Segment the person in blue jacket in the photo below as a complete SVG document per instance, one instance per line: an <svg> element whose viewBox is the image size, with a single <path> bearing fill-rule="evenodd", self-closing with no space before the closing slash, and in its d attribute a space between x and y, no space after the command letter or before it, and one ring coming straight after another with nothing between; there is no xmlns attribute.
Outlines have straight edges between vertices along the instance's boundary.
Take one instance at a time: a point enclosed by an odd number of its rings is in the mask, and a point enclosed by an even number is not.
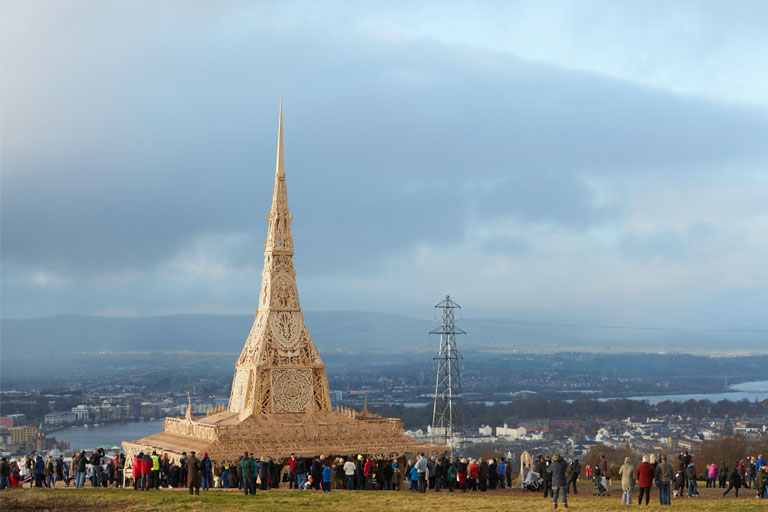
<svg viewBox="0 0 768 512"><path fill-rule="evenodd" d="M418 470L415 464L410 469L411 491L415 491L418 490Z"/></svg>
<svg viewBox="0 0 768 512"><path fill-rule="evenodd" d="M205 452L202 461L203 468L202 489L203 491L209 490L212 482L212 464L207 452Z"/></svg>
<svg viewBox="0 0 768 512"><path fill-rule="evenodd" d="M325 466L322 472L322 490L324 495L327 492L329 495L331 492L331 485L332 471L329 466Z"/></svg>
<svg viewBox="0 0 768 512"><path fill-rule="evenodd" d="M35 487L43 487L44 478L45 466L42 456L38 455L38 456L34 465L35 483Z"/></svg>

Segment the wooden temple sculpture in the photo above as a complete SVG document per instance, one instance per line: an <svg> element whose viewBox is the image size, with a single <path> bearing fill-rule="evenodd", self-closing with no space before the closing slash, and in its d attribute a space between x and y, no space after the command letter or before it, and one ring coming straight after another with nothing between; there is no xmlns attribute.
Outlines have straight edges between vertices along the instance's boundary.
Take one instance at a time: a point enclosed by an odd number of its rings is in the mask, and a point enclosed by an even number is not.
<svg viewBox="0 0 768 512"><path fill-rule="evenodd" d="M325 366L306 327L299 301L293 262L294 244L291 232L291 214L288 205L284 166L281 104L280 109L275 180L268 222L259 304L253 325L236 364L229 404L225 410L212 409L203 417L193 418L190 403L185 417L167 417L161 432L136 441L122 442L129 460L139 451L165 453L177 461L182 452L207 452L215 463L232 463L247 450L258 456L270 456L277 459L287 458L292 452L307 457L318 455L366 455L377 458L389 458L421 452L437 454L447 451L447 446L428 444L404 435L402 423L396 419L368 413L367 400L360 413L341 406L332 411Z"/></svg>

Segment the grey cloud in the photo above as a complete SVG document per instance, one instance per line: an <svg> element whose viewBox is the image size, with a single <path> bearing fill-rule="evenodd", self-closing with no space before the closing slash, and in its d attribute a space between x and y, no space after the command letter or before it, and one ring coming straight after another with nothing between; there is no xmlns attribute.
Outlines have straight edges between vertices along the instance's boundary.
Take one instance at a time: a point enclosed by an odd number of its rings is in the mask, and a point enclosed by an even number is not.
<svg viewBox="0 0 768 512"><path fill-rule="evenodd" d="M210 20L183 17L176 27L166 9L105 16L100 9L69 14L62 24L53 19L34 27L36 33L52 33L57 45L25 35L4 44L3 100L2 203L2 253L4 280L38 268L79 277L132 271L151 272L200 237L218 233L248 233L247 240L235 248L227 263L239 267L260 266L265 220L272 188L278 95L285 96L286 169L298 251L297 264L306 275L375 273L391 254L422 244L450 246L464 239L474 213L483 221L511 216L526 222L554 223L575 230L612 220L626 213L618 206L596 206L582 175L638 180L703 180L722 163L765 161L768 121L764 113L639 87L630 83L424 39L400 40L340 31L335 35L304 24L264 27L236 10L209 12ZM627 252L652 253L652 241L627 241Z"/></svg>

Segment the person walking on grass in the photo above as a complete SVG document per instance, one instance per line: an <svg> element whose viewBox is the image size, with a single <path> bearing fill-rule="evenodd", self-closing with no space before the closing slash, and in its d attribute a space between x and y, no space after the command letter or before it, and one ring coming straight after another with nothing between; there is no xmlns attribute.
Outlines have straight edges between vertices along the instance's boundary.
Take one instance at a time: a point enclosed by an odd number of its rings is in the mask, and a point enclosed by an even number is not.
<svg viewBox="0 0 768 512"><path fill-rule="evenodd" d="M729 493L731 489L735 489L735 495L738 499L738 492L742 482L741 474L738 468L738 461L734 466L729 476L729 485L726 491L721 495L724 497Z"/></svg>
<svg viewBox="0 0 768 512"><path fill-rule="evenodd" d="M552 495L553 499L554 509L556 509L558 505L558 495L562 496L562 501L564 508L568 508L567 501L567 495L568 485L566 477L566 473L567 465L564 459L560 455L556 454L552 458L548 469L551 474Z"/></svg>

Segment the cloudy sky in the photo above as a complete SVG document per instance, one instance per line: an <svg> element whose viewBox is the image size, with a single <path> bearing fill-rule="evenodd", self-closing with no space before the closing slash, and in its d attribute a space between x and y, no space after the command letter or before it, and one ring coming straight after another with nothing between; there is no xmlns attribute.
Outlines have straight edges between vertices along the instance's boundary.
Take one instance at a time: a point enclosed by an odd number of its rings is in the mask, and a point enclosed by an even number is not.
<svg viewBox="0 0 768 512"><path fill-rule="evenodd" d="M56 314L143 315L202 312L243 313L256 310L274 165L279 96L284 98L286 166L302 306L307 310L359 309L426 316L446 292L454 295L469 316L502 315L523 319L682 327L761 328L768 326L768 8L767 2L619 2L257 2L4 0L2 16L2 317L32 317Z"/></svg>

